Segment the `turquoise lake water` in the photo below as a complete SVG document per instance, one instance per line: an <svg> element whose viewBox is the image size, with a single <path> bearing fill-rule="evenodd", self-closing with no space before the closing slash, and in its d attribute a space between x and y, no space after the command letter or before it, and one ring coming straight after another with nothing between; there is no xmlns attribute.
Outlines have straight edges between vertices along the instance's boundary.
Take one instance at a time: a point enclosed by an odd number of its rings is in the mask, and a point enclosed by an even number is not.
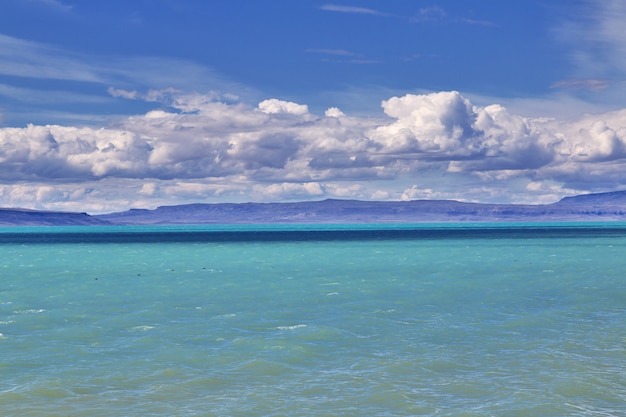
<svg viewBox="0 0 626 417"><path fill-rule="evenodd" d="M596 416L626 416L626 224L452 224L446 225L257 226L81 228L0 228L0 416Z"/></svg>

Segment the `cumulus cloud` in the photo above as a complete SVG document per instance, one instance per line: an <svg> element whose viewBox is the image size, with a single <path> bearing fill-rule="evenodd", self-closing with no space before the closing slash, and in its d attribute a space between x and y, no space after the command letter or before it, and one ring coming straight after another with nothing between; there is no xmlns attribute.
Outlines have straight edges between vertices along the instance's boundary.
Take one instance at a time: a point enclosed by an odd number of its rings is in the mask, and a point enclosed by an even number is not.
<svg viewBox="0 0 626 417"><path fill-rule="evenodd" d="M403 97L394 97L381 103L385 113L397 121L388 125L378 127L372 135L386 150L395 153L440 153L461 152L465 154L475 152L471 139L477 135L472 126L476 116L469 101L461 96L459 92L444 92L439 94L427 95L407 95Z"/></svg>
<svg viewBox="0 0 626 417"><path fill-rule="evenodd" d="M58 179L88 179L107 176L133 176L145 172L145 163L151 149L149 143L132 132L109 129L98 129L51 126L29 126L25 128L10 128L0 129L0 162L3 166L0 170L0 178L7 180L35 179L44 181Z"/></svg>
<svg viewBox="0 0 626 417"><path fill-rule="evenodd" d="M276 99L269 99L261 102L258 106L259 110L267 114L284 114L303 115L308 113L308 106Z"/></svg>
<svg viewBox="0 0 626 417"><path fill-rule="evenodd" d="M329 108L322 116L311 113L306 105L275 99L263 100L255 106L222 98L215 94L184 94L172 89L167 94L171 109L131 116L101 128L50 125L0 129L0 201L3 206L68 209L80 207L95 211L196 201L267 201L320 198L325 197L373 199L452 198L471 200L504 201L553 198L561 194L625 187L626 180L621 174L626 166L626 110L586 116L574 121L527 118L513 114L499 104L478 106L456 91L393 97L381 102L384 115L376 117L348 116L337 108ZM113 90L109 93L135 99L134 92Z"/></svg>
<svg viewBox="0 0 626 417"><path fill-rule="evenodd" d="M325 112L325 115L328 117L342 117L346 115L338 108L336 107L330 107L332 108L328 108Z"/></svg>

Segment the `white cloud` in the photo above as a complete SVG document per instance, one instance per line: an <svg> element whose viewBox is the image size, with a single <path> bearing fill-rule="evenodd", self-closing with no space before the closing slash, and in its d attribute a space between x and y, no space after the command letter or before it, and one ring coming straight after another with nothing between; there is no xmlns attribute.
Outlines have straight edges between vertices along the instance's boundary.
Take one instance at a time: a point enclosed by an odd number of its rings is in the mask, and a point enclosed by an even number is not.
<svg viewBox="0 0 626 417"><path fill-rule="evenodd" d="M330 117L336 117L334 118L344 117L345 115L339 108L335 107L330 107L332 108L328 108L325 112L325 116Z"/></svg>
<svg viewBox="0 0 626 417"><path fill-rule="evenodd" d="M159 190L158 186L157 184L153 182L148 182L150 183L145 183L141 185L141 189L139 190L139 194L149 197L155 196Z"/></svg>
<svg viewBox="0 0 626 417"><path fill-rule="evenodd" d="M308 113L308 106L290 102L274 99L269 99L261 102L258 106L259 110L267 114L284 114L303 115Z"/></svg>
<svg viewBox="0 0 626 417"><path fill-rule="evenodd" d="M626 110L584 116L574 120L539 119L517 116L498 103L479 107L457 91L392 97L381 103L387 118L350 116L333 107L323 115L311 114L306 105L275 99L264 100L256 106L221 100L219 94L184 94L171 90L167 96L175 111L156 110L119 120L115 125L99 128L50 125L0 129L0 205L100 211L198 201L266 201L320 198L324 197L374 199L448 198L496 201L540 201L580 191L599 191L626 187Z"/></svg>
<svg viewBox="0 0 626 417"><path fill-rule="evenodd" d="M382 190L375 190L373 194L370 197L370 199L375 200L386 200L390 198L390 196L389 192Z"/></svg>
<svg viewBox="0 0 626 417"><path fill-rule="evenodd" d="M406 189L402 194L400 199L403 201L408 201L418 199L423 199L424 195L428 195L432 193L432 189L422 189L414 185L410 186L412 187Z"/></svg>
<svg viewBox="0 0 626 417"><path fill-rule="evenodd" d="M339 5L333 4L325 4L320 7L321 10L328 11L344 13L359 14L373 15L382 16L387 16L388 14L374 9L362 7L350 6Z"/></svg>
<svg viewBox="0 0 626 417"><path fill-rule="evenodd" d="M378 127L372 136L384 146L387 151L394 153L435 152L454 150L465 154L474 152L471 142L476 135L472 128L473 120L476 116L469 101L461 96L458 92L446 92L437 94L423 95L406 95L402 97L394 97L381 103L385 113L396 120L393 124Z"/></svg>
<svg viewBox="0 0 626 417"><path fill-rule="evenodd" d="M268 197L279 200L299 198L309 199L323 195L324 193L322 184L315 182L308 182L304 183L285 183L263 184L254 185L254 192L259 195L264 199Z"/></svg>
<svg viewBox="0 0 626 417"><path fill-rule="evenodd" d="M118 89L111 87L109 87L107 91L112 97L121 98L132 100L139 98L139 93L135 90L130 90Z"/></svg>
<svg viewBox="0 0 626 417"><path fill-rule="evenodd" d="M325 187L333 196L340 198L348 199L357 198L364 198L364 187L360 184L331 183L332 184L326 184Z"/></svg>

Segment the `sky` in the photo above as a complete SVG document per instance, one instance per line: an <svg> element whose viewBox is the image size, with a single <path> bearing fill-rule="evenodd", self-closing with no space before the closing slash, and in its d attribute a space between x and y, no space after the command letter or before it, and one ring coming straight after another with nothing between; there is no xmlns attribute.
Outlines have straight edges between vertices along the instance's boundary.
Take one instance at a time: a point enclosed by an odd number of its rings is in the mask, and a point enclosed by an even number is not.
<svg viewBox="0 0 626 417"><path fill-rule="evenodd" d="M309 201L330 198L386 201L436 199L497 203L551 203L570 195L626 189L626 3L622 0L530 0L518 3L498 0L252 0L0 0L0 206L98 213L189 203Z"/></svg>

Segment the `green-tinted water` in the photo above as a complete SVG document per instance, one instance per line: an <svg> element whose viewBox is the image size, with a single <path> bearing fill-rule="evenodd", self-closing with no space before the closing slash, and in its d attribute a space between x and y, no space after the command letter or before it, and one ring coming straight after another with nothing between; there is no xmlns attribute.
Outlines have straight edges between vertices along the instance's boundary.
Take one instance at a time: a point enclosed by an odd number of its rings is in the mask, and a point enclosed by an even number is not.
<svg viewBox="0 0 626 417"><path fill-rule="evenodd" d="M626 232L618 227L562 231L537 226L536 233L509 234L499 226L492 235L453 225L432 228L436 234L404 236L379 234L356 236L339 233L310 240L303 227L245 228L261 233L244 239L172 237L174 232L205 233L205 228L122 229L139 233L160 231L141 238L93 239L101 229L72 229L72 233L91 233L91 239L55 239L49 234L70 229L28 229L31 239L5 239L0 247L0 413L4 416L273 416L442 416L620 416L626 414ZM262 234L278 231L299 231L276 240ZM451 226L468 234L445 234Z"/></svg>

